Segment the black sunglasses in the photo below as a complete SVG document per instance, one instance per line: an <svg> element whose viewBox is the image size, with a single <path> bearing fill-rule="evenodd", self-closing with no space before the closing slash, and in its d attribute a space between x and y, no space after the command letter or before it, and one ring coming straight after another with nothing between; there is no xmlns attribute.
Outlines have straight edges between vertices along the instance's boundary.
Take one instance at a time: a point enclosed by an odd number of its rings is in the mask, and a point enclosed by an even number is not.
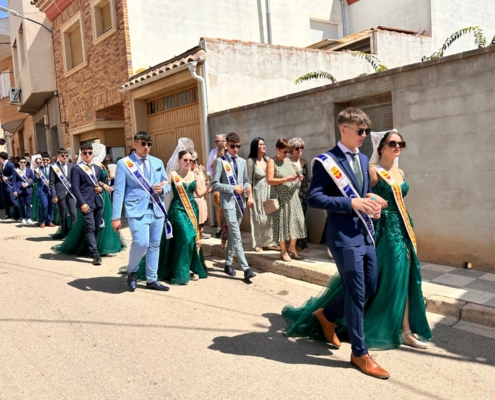
<svg viewBox="0 0 495 400"><path fill-rule="evenodd" d="M397 145L402 149L406 148L406 142L404 141L390 141L385 144L392 148L395 148Z"/></svg>
<svg viewBox="0 0 495 400"><path fill-rule="evenodd" d="M231 144L229 144L230 149L236 149L234 148L240 149L241 147L241 145Z"/></svg>
<svg viewBox="0 0 495 400"><path fill-rule="evenodd" d="M197 163L197 159L193 159L195 160L191 160L192 163Z"/></svg>
<svg viewBox="0 0 495 400"><path fill-rule="evenodd" d="M81 153L84 155L91 155L94 153L91 151L82 151Z"/></svg>
<svg viewBox="0 0 495 400"><path fill-rule="evenodd" d="M299 151L299 150L303 150L304 148L304 146L300 146L298 147L294 147L294 150Z"/></svg>
<svg viewBox="0 0 495 400"><path fill-rule="evenodd" d="M26 164L26 161L21 161L18 163L22 164Z"/></svg>
<svg viewBox="0 0 495 400"><path fill-rule="evenodd" d="M37 164L41 164L43 162L41 161L36 161Z"/></svg>
<svg viewBox="0 0 495 400"><path fill-rule="evenodd" d="M51 160L47 158L45 159L43 159L43 161L50 162Z"/></svg>
<svg viewBox="0 0 495 400"><path fill-rule="evenodd" d="M364 134L369 135L371 133L371 129L369 128L363 128L357 129L347 126L343 126L346 128L353 130L358 133L359 136L362 136Z"/></svg>
<svg viewBox="0 0 495 400"><path fill-rule="evenodd" d="M151 144L153 143L149 142L142 141L141 144L142 147L147 147L145 146L150 147L153 145Z"/></svg>
<svg viewBox="0 0 495 400"><path fill-rule="evenodd" d="M60 154L61 157L68 157L68 154Z"/></svg>

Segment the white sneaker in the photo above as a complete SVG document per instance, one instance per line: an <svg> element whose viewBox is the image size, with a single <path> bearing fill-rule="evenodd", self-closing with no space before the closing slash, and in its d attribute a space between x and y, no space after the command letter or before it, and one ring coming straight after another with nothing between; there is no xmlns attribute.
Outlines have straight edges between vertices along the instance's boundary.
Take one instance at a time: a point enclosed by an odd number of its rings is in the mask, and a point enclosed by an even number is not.
<svg viewBox="0 0 495 400"><path fill-rule="evenodd" d="M23 224L27 224L27 223L26 219L22 219L21 222Z"/></svg>
<svg viewBox="0 0 495 400"><path fill-rule="evenodd" d="M34 225L34 222L30 219L28 219L27 222L28 225Z"/></svg>
<svg viewBox="0 0 495 400"><path fill-rule="evenodd" d="M201 239L208 239L212 236L209 234L203 233L201 237Z"/></svg>

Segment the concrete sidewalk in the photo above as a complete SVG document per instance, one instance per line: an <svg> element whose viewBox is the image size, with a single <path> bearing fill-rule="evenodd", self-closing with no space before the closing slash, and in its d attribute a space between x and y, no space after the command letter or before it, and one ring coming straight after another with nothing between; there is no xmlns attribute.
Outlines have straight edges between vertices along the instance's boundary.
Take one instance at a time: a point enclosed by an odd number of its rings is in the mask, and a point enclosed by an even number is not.
<svg viewBox="0 0 495 400"><path fill-rule="evenodd" d="M458 321L470 322L495 328L495 274L480 271L421 262L421 269L423 280L423 293L426 301L427 311L453 317ZM259 270L274 273L313 284L325 286L330 277L338 273L336 265L328 255L326 246L322 245L309 244L310 253L301 253L304 259L288 263L280 260L280 253L276 251L265 251L258 253L252 251L250 233L242 232L245 253L249 264ZM215 228L206 227L205 232L212 234L212 238L202 241L205 256L213 256L223 260L225 253L222 247L220 239L214 238Z"/></svg>

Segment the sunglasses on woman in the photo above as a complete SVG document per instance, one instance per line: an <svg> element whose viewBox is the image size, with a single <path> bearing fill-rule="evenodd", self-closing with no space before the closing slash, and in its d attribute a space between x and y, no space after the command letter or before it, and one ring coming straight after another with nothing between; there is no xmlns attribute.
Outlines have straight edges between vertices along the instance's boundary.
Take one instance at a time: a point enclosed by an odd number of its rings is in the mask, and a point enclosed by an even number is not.
<svg viewBox="0 0 495 400"><path fill-rule="evenodd" d="M390 141L386 143L389 147L394 148L398 145L401 149L407 148L406 147L406 142L404 141Z"/></svg>
<svg viewBox="0 0 495 400"><path fill-rule="evenodd" d="M294 147L294 150L299 151L299 150L303 150L304 148L304 146L300 146L298 147Z"/></svg>

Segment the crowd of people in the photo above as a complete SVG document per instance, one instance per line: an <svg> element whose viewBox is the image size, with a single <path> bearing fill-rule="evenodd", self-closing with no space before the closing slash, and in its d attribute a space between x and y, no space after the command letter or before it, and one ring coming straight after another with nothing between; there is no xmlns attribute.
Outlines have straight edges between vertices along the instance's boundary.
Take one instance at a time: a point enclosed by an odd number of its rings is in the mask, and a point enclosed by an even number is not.
<svg viewBox="0 0 495 400"><path fill-rule="evenodd" d="M235 132L217 136L206 166L200 165L193 141L182 137L165 168L163 161L150 155L153 137L145 131L134 134L133 151L114 165L102 144L82 144L76 164L69 163L67 150L59 148L55 162L47 152L36 158L32 169L27 167L28 159L10 160L5 152L0 153L2 173L2 194L7 218L20 219L25 225L38 221L40 227L60 225L59 234L66 239L52 251L92 257L94 266L102 263L101 256L122 251L126 246L120 234L122 212L127 219L132 237L127 268L127 283L131 291L135 291L138 279L146 281L146 288L161 291L170 290L163 282L181 285L208 277L201 241L210 237L202 230L209 216L206 196L211 194L217 228L215 236L226 243L224 272L231 276L237 275L233 265L234 253L247 281L256 276L245 257L240 228L245 214L249 213L253 251L258 253L268 250L279 251L282 262L299 260L310 251L305 216L308 206L326 211L326 225L323 238L338 268L339 275L331 279L322 295L310 299L301 307L286 306L281 313L288 324L285 334L289 336L306 336L325 340L337 349L341 344L339 337L348 336L352 348L351 362L365 374L384 379L390 376L368 353L368 348L389 349L403 344L424 350L432 335L427 321L421 286L421 276L413 227L402 198L410 191L404 173L396 163L407 143L396 130L375 135L372 163L359 150L370 129L371 123L366 113L350 107L338 115L340 140L334 148L316 157L310 167L303 157L305 144L303 138L281 139L276 141L273 158L268 157L265 140L259 136L252 140L247 160L240 157L241 139Z"/></svg>

